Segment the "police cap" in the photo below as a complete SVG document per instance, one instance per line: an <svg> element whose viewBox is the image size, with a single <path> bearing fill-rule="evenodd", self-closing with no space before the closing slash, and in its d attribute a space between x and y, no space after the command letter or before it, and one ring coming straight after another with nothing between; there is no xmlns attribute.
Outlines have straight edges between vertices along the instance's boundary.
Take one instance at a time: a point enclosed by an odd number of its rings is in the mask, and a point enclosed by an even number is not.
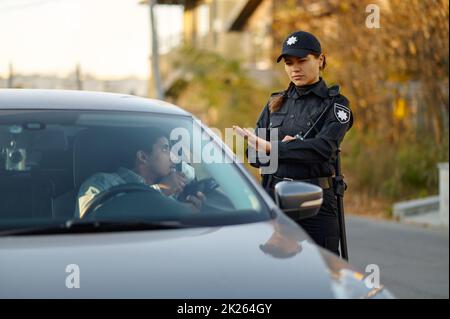
<svg viewBox="0 0 450 319"><path fill-rule="evenodd" d="M312 53L321 55L322 51L320 43L316 37L310 33L303 31L298 31L289 35L286 39L283 44L282 51L280 55L277 60L277 64L285 55L290 55L302 58Z"/></svg>

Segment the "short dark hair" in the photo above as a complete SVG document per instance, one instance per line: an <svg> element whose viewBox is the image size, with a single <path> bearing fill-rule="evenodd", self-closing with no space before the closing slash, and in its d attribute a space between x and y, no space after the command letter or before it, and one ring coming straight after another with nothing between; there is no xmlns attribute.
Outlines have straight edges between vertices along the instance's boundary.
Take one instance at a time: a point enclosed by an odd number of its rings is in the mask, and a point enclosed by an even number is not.
<svg viewBox="0 0 450 319"><path fill-rule="evenodd" d="M136 160L136 155L139 150L141 150L147 153L151 154L153 147L157 142L160 138L164 137L169 139L169 134L164 130L160 128L154 127L150 127L146 128L134 128L128 129L123 133L125 138L125 145L123 145L123 149L121 151L121 165L127 168L132 169L134 168Z"/></svg>

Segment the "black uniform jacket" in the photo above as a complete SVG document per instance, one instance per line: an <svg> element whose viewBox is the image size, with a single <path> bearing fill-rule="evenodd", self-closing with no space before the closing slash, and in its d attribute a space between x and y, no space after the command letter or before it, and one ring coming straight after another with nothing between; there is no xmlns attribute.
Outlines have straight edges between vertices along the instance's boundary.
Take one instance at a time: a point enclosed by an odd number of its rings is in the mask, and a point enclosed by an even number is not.
<svg viewBox="0 0 450 319"><path fill-rule="evenodd" d="M335 160L336 152L348 129L352 126L353 118L349 105L349 101L339 93L339 87L335 86L328 88L324 80L318 82L305 91L296 87L292 83L286 92L283 106L277 112L269 113L269 103L265 106L257 122L255 133L259 134L257 128L264 128L266 141L270 139L270 130L278 129L278 138L270 142L278 144L278 168L275 174L280 177L287 177L295 179L306 179L332 176L334 172L333 161ZM294 136L298 134L303 135L313 126L314 127L303 140L299 139L287 142L280 142L287 135ZM327 111L315 125L314 124L327 107L329 106ZM259 167L263 165L257 160L252 166ZM281 93L272 93L273 96Z"/></svg>

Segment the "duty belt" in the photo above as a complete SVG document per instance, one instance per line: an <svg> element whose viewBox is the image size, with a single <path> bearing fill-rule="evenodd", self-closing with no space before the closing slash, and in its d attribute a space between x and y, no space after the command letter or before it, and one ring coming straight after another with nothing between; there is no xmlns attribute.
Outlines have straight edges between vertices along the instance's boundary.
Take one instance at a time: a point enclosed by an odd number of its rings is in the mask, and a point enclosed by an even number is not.
<svg viewBox="0 0 450 319"><path fill-rule="evenodd" d="M309 183L316 185L322 188L323 189L328 189L332 187L333 183L332 177L323 177L308 179L294 179L285 177L281 177L274 175L272 175L273 182L277 183L283 181L297 181Z"/></svg>

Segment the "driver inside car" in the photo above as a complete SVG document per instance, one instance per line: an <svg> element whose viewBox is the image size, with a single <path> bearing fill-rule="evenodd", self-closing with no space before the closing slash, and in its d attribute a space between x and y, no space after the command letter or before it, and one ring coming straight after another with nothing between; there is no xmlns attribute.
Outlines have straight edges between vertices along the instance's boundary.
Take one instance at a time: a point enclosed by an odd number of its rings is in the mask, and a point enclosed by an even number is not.
<svg viewBox="0 0 450 319"><path fill-rule="evenodd" d="M107 173L99 172L90 177L82 184L78 193L77 200L76 216L82 218L93 199L99 194L115 186L131 183L132 184L145 184L159 192L163 196L167 198L166 202L170 205L181 205L195 212L199 212L205 199L205 195L201 192L186 197L185 202L180 202L174 198L182 192L189 180L184 174L175 170L175 164L172 162L170 154L170 146L168 136L163 130L155 128L149 128L135 134L130 134L126 151L121 151L121 166L113 173Z"/></svg>

